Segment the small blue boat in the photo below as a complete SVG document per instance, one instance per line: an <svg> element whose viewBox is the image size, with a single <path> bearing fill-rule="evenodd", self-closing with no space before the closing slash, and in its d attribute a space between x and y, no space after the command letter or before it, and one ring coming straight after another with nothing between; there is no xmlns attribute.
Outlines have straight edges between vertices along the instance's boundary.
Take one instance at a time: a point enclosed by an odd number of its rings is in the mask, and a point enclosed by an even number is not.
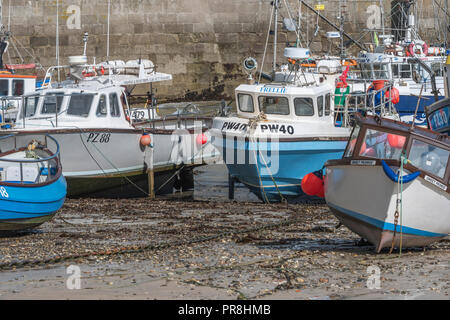
<svg viewBox="0 0 450 320"><path fill-rule="evenodd" d="M62 172L61 164L59 158L59 146L56 140L50 136L44 135L33 137L26 135L13 134L0 138L0 231L19 231L34 228L51 219L62 207L66 198L67 184ZM53 153L50 149L56 150Z"/></svg>

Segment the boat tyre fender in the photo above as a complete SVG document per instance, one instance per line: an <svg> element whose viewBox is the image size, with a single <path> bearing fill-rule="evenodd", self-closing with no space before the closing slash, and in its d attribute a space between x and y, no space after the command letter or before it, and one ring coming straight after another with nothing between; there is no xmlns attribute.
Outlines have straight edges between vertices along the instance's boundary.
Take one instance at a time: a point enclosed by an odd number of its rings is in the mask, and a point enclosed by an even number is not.
<svg viewBox="0 0 450 320"><path fill-rule="evenodd" d="M383 169L387 177L393 181L393 182L398 183L400 178L398 174L396 174L384 160L381 161ZM402 181L404 184L409 183L416 179L421 173L422 172L418 171L413 173L402 177Z"/></svg>

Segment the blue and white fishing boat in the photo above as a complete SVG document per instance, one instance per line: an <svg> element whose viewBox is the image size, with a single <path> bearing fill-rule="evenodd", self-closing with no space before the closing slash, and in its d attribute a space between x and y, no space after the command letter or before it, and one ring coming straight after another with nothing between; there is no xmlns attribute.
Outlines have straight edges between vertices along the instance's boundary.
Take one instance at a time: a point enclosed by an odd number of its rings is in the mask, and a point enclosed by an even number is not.
<svg viewBox="0 0 450 320"><path fill-rule="evenodd" d="M0 231L14 231L30 229L36 227L49 220L60 210L64 203L66 195L66 182L62 172L59 156L59 146L56 140L50 136L46 135L36 139L29 135L21 135L14 134L0 137Z"/></svg>
<svg viewBox="0 0 450 320"><path fill-rule="evenodd" d="M267 202L288 200L292 201L303 200L306 196L301 187L302 178L308 173L321 169L327 160L341 157L345 149L346 143L351 130L349 126L349 107L339 112L335 111L334 94L334 86L325 81L325 76L305 71L303 67L311 57L309 49L299 48L286 48L284 54L289 63L282 66L280 71L276 69L276 35L272 76L264 76L273 80L266 84L254 81L252 75L257 69L256 60L249 58L243 64L249 75L250 84L243 84L236 88L237 114L232 116L215 118L213 125L214 144L221 154L228 168L231 181L238 181L244 184L263 201ZM277 23L278 1L274 1L275 35ZM381 108L379 112L384 116L385 109Z"/></svg>
<svg viewBox="0 0 450 320"><path fill-rule="evenodd" d="M330 160L325 164L326 172L324 180L325 198L328 205L337 218L348 228L373 244L378 252L385 248L400 248L424 246L447 237L450 232L450 219L449 214L450 200L449 175L450 139L448 135L403 123L377 117L366 117L358 116L354 129L343 157L339 160Z"/></svg>

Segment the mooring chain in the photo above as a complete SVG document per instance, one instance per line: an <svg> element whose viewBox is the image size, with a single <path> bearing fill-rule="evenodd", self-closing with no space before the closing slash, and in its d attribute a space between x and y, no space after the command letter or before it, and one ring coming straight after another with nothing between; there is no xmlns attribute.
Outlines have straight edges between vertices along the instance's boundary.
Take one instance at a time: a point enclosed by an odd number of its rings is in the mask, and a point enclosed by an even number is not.
<svg viewBox="0 0 450 320"><path fill-rule="evenodd" d="M159 244L151 244L143 246L135 246L119 248L95 252L90 252L81 254L62 256L39 260L26 260L0 264L0 270L4 271L13 270L20 268L36 266L40 266L52 264L56 264L79 259L98 256L111 256L123 254L133 254L148 251L155 251L164 249L173 248L180 246L205 242L231 237L242 234L273 229L298 223L304 220L297 218L295 219L291 219L281 222L269 224L238 231L229 231L213 235L194 238L194 239L185 241L181 240L171 242L167 242Z"/></svg>
<svg viewBox="0 0 450 320"><path fill-rule="evenodd" d="M394 247L396 235L398 222L399 214L398 208L395 212L394 217L394 231L393 235L392 242L389 254L392 254ZM397 199L397 202L399 202L399 199Z"/></svg>

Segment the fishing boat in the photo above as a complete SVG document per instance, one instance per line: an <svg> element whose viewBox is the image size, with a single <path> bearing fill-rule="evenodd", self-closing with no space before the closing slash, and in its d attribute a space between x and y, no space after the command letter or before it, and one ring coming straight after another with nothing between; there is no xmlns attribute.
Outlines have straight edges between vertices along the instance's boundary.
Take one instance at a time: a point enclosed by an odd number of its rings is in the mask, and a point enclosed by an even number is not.
<svg viewBox="0 0 450 320"><path fill-rule="evenodd" d="M32 75L23 75L17 74L17 70L35 69L35 64L4 64L3 59L3 55L8 48L9 44L7 40L8 38L8 33L0 32L0 106L1 110L0 115L0 122L2 126L8 126L8 123L15 122L22 100L19 98L24 94L36 91L36 76Z"/></svg>
<svg viewBox="0 0 450 320"><path fill-rule="evenodd" d="M386 117L395 117L391 97L387 98L385 92L391 89L389 83L373 92L375 96L383 93L383 98L369 106L359 105L359 101L367 99L367 92L355 93L352 97L334 94L336 85L347 88L347 69L342 73L341 65L332 59L322 60L314 66L310 63L312 58L311 51L307 48L287 47L284 51L286 63L277 68L277 21L279 1L274 1L274 56L272 74L266 74L260 71L258 82L254 78L259 63L253 58L246 58L243 65L248 75L249 83L238 86L235 90L238 114L215 117L212 132L214 139L213 143L221 154L230 174L230 196L232 196L235 181L243 183L264 202L274 202L285 201L292 202L318 200L321 194L309 194L302 191L301 183L304 176L312 171L319 170L327 160L342 156L351 130L352 114L363 108L365 112ZM312 72L310 68L317 68L318 72ZM263 78L270 82L262 83Z"/></svg>
<svg viewBox="0 0 450 320"><path fill-rule="evenodd" d="M59 159L59 144L53 137L46 135L39 139L31 135L21 136L11 134L0 137L0 231L14 231L30 229L38 226L51 219L63 205L66 197L66 182L62 172L61 163Z"/></svg>
<svg viewBox="0 0 450 320"><path fill-rule="evenodd" d="M335 215L345 226L373 244L379 252L384 248L400 248L424 246L448 236L450 232L450 220L448 214L450 203L449 177L450 173L449 159L450 153L450 139L448 135L388 119L383 119L377 116L365 116L357 115L355 119L356 123L343 156L340 160L330 160L325 164L324 191L327 204Z"/></svg>
<svg viewBox="0 0 450 320"><path fill-rule="evenodd" d="M68 196L128 197L143 196L150 194L171 192L175 181L184 177L192 180L192 169L196 166L204 164L207 159L214 156L215 150L207 151L209 141L204 133L212 123L212 119L186 113L174 116L150 117L150 120L137 122L131 117L129 101L132 89L138 85L149 84L152 90L154 84L172 79L172 75L159 72L150 60L139 59L126 62L118 60L88 64L86 54L87 34L84 38L84 55L69 57L69 65L51 67L47 72L43 87L35 92L24 95L24 102L13 128L0 131L0 135L19 134L31 134L41 137L48 134L52 135L61 145L61 161L68 186ZM71 75L64 81L54 81L58 72ZM146 112L153 115L157 112L152 99ZM192 185L193 181L187 181L184 186Z"/></svg>

